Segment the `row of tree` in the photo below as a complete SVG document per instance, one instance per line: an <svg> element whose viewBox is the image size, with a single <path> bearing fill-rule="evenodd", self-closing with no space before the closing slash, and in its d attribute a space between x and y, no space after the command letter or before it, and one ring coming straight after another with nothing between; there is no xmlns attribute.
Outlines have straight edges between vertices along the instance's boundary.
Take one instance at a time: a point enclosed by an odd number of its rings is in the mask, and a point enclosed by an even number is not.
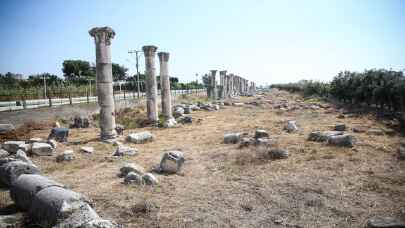
<svg viewBox="0 0 405 228"><path fill-rule="evenodd" d="M400 71L387 70L383 69L372 69L361 72L352 72L348 71L340 72L330 83L326 83L313 81L301 81L297 83L279 84L272 85L273 88L277 88L293 92L300 92L307 96L315 95L325 97L333 97L345 103L354 104L362 104L371 107L375 107L396 112L399 111L404 111L405 103L405 81L404 72Z"/></svg>

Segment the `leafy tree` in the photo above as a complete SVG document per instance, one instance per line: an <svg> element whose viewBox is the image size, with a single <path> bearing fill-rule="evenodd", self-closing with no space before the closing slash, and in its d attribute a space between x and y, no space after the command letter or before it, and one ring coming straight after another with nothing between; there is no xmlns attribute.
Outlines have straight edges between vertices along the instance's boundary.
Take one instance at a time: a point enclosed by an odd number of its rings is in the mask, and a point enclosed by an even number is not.
<svg viewBox="0 0 405 228"><path fill-rule="evenodd" d="M78 60L65 60L62 65L63 65L62 71L65 78L65 79L73 81L77 80L90 79L94 79L96 74L95 73L95 67L91 65L88 61Z"/></svg>
<svg viewBox="0 0 405 228"><path fill-rule="evenodd" d="M125 66L114 63L112 63L112 68L113 80L115 81L122 80L126 80L127 78L127 74L128 68L125 67Z"/></svg>

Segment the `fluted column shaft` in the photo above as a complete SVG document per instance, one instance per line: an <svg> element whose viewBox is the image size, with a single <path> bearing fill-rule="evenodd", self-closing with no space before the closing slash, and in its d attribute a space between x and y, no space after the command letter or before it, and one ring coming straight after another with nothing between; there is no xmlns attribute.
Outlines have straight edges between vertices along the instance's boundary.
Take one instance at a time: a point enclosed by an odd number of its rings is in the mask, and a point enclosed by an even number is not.
<svg viewBox="0 0 405 228"><path fill-rule="evenodd" d="M156 72L155 63L155 59L157 47L155 46L143 46L143 50L145 58L145 72L146 80L145 85L146 83L146 96L147 116L148 120L152 122L153 123L157 123L158 121L158 114L157 91Z"/></svg>

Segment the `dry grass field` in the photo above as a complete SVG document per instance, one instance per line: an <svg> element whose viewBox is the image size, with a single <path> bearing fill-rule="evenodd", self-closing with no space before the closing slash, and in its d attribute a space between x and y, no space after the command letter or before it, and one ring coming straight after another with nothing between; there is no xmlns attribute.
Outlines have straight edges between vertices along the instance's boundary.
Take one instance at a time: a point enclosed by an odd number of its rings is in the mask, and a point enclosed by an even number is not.
<svg viewBox="0 0 405 228"><path fill-rule="evenodd" d="M120 158L111 157L115 146L97 141L98 128L71 129L69 141L80 140L80 145L58 145L57 155L69 148L75 151L77 159L71 162L55 163L55 157L34 157L33 162L39 166L45 174L86 195L94 201L95 208L100 215L122 224L126 227L318 227L364 227L367 218L376 215L396 216L405 218L405 162L396 159L396 152L399 147L400 135L371 135L364 133L353 133L351 127L361 124L374 128L385 127L371 116L354 117L338 119L338 112L333 109L307 109L288 111L273 108L269 102L276 103L283 99L292 104L303 98L283 92L274 92L265 95L259 100L255 97L240 98L242 102L261 101L262 105L224 106L218 111L197 111L192 113L193 123L169 129L147 128L128 129L119 140L140 151L136 156ZM149 170L160 161L163 152L168 150L180 150L184 152L186 161L180 174L170 175L156 174L160 184L154 187L122 184L122 179L117 177L121 165L127 162L133 162ZM274 147L288 149L290 157L283 160L267 160L260 155L265 148L252 146L241 149L237 145L223 144L223 133L244 132L252 136L257 128L270 132L270 137L278 142ZM342 148L305 140L309 133L315 130L331 130L335 123L344 123L349 127L348 132L356 137L356 145L352 148ZM124 141L128 133L150 130L155 137L155 141L144 144L130 145ZM296 120L300 130L295 133L287 133L283 128L287 120ZM84 145L95 147L94 155L86 155L79 152L79 148ZM34 136L44 138L50 133L48 129L34 131Z"/></svg>

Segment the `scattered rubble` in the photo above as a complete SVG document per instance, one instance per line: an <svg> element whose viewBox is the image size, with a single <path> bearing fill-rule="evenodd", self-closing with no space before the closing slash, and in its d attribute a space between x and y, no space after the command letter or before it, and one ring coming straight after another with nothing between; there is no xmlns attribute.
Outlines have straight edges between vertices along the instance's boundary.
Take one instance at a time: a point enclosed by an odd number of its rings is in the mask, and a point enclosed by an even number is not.
<svg viewBox="0 0 405 228"><path fill-rule="evenodd" d="M71 161L75 159L74 152L73 150L65 150L64 152L56 157L56 161L58 162Z"/></svg>
<svg viewBox="0 0 405 228"><path fill-rule="evenodd" d="M344 135L333 135L328 137L327 143L330 145L340 146L347 147L353 147L354 143L354 137L350 135L346 134L342 134Z"/></svg>
<svg viewBox="0 0 405 228"><path fill-rule="evenodd" d="M335 125L334 128L335 131L345 131L346 129L346 125L343 123L339 123Z"/></svg>
<svg viewBox="0 0 405 228"><path fill-rule="evenodd" d="M164 173L168 173L171 174L179 172L181 169L185 160L182 152L178 151L169 151L164 153L159 166L159 171Z"/></svg>
<svg viewBox="0 0 405 228"><path fill-rule="evenodd" d="M224 135L224 143L227 144L236 144L240 141L241 137L242 134L240 133L229 133Z"/></svg>
<svg viewBox="0 0 405 228"><path fill-rule="evenodd" d="M90 154L94 153L94 148L90 146L84 146L80 148L80 151L86 154Z"/></svg>
<svg viewBox="0 0 405 228"><path fill-rule="evenodd" d="M126 139L129 142L137 144L142 144L153 140L153 135L148 131L143 131L145 132L133 133L128 135Z"/></svg>
<svg viewBox="0 0 405 228"><path fill-rule="evenodd" d="M31 150L32 154L40 156L52 156L54 153L54 149L51 145L47 143L42 143L36 142L32 144L32 148Z"/></svg>
<svg viewBox="0 0 405 228"><path fill-rule="evenodd" d="M369 218L367 222L367 228L405 228L405 222L397 218L392 217L374 216L376 217Z"/></svg>
<svg viewBox="0 0 405 228"><path fill-rule="evenodd" d="M342 135L343 133L344 132L336 131L323 131L325 132L318 131L314 131L316 132L311 132L308 138L309 141L324 142L325 142L332 136Z"/></svg>
<svg viewBox="0 0 405 228"><path fill-rule="evenodd" d="M282 149L270 149L267 154L268 158L271 159L285 159L289 157L289 153L288 150Z"/></svg>
<svg viewBox="0 0 405 228"><path fill-rule="evenodd" d="M262 129L257 129L255 132L254 138L256 139L263 138L269 138L269 135L267 131Z"/></svg>
<svg viewBox="0 0 405 228"><path fill-rule="evenodd" d="M296 124L296 121L288 121L287 124L284 129L288 132L291 133L299 130L298 129L298 128Z"/></svg>
<svg viewBox="0 0 405 228"><path fill-rule="evenodd" d="M133 156L137 154L138 153L137 149L122 145L119 145L113 155L114 156Z"/></svg>

